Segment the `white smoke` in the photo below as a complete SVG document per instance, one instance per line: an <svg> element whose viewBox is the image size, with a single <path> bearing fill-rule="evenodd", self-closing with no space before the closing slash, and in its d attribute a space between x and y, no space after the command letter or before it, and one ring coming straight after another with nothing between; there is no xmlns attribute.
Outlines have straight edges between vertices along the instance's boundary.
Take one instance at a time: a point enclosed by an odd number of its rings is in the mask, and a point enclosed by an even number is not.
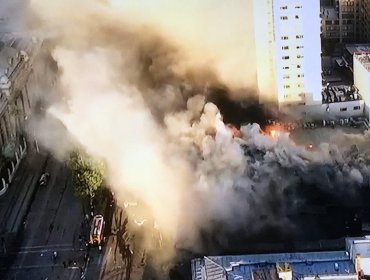
<svg viewBox="0 0 370 280"><path fill-rule="evenodd" d="M247 226L250 233L267 225L281 225L288 231L292 225L287 220L289 208L284 202L284 190L302 183L313 183L324 188L345 184L352 186L361 184L369 173L361 164L347 165L341 150L329 144L323 144L312 152L295 145L286 133L275 139L261 133L260 127L255 124L242 127L243 139L233 138L231 131L224 124L219 109L202 95L207 83L225 84L231 88L245 87L250 79L244 78L248 64L239 47L244 45L243 54L248 53L249 40L237 45L247 30L234 27L242 22L240 15L246 2L236 1L231 4L224 1L137 1L53 1L31 0L31 6L47 27L55 45L51 50L60 70L58 89L65 97L66 104L53 103L47 111L63 123L73 139L89 153L104 160L108 166L107 180L122 207L133 201L138 203L137 207L127 207L130 217L136 221L154 220L166 238L173 243L196 251L200 230L212 229L216 223L223 223L222 231L233 231ZM228 16L227 21L217 22L225 11ZM60 153L61 146L47 145ZM244 67L237 66L242 60Z"/></svg>

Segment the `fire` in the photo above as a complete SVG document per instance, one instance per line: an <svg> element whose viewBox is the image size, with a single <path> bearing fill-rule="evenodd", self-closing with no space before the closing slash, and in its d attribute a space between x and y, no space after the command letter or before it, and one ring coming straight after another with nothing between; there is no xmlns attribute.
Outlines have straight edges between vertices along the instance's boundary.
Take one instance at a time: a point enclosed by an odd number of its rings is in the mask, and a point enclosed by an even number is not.
<svg viewBox="0 0 370 280"><path fill-rule="evenodd" d="M280 132L276 130L274 130L274 129L270 131L270 135L274 138L277 138L280 134Z"/></svg>
<svg viewBox="0 0 370 280"><path fill-rule="evenodd" d="M265 127L265 133L273 138L278 138L285 130L283 126L279 125L272 125Z"/></svg>

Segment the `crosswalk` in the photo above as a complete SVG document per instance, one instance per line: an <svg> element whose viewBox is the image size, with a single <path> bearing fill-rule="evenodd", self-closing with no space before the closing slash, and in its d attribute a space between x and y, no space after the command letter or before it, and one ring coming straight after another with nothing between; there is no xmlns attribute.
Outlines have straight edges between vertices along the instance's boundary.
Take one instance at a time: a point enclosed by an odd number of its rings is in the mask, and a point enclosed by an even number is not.
<svg viewBox="0 0 370 280"><path fill-rule="evenodd" d="M13 254L20 254L37 253L41 253L39 254L50 252L54 252L54 251L58 252L75 251L75 248L70 244L56 244L51 245L47 245L29 246L21 247L17 250L10 253Z"/></svg>

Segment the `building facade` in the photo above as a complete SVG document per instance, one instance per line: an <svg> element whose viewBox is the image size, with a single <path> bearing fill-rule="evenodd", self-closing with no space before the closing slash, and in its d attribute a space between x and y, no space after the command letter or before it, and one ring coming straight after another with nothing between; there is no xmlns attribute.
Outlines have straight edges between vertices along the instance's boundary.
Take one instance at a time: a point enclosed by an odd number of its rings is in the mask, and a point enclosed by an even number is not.
<svg viewBox="0 0 370 280"><path fill-rule="evenodd" d="M257 59L257 77L260 99L260 103L266 104L270 103L277 104L280 108L284 106L314 104L321 101L321 92L322 88L321 73L321 53L320 30L320 0L314 0L309 1L299 0L254 0L254 13Z"/></svg>
<svg viewBox="0 0 370 280"><path fill-rule="evenodd" d="M32 81L33 67L33 57L32 55L37 47L38 42L33 42L29 39L25 39L17 38L11 34L2 34L0 41L0 144L2 156L8 157L12 156L12 151L16 146L20 136L24 133L24 124L31 112L31 102L28 90L28 84Z"/></svg>
<svg viewBox="0 0 370 280"><path fill-rule="evenodd" d="M336 0L333 5L327 6L322 6L321 11L322 38L336 41L342 43L366 43L370 42L370 0Z"/></svg>
<svg viewBox="0 0 370 280"><path fill-rule="evenodd" d="M361 42L366 43L370 43L370 0L361 0L359 7L359 30Z"/></svg>
<svg viewBox="0 0 370 280"><path fill-rule="evenodd" d="M321 10L321 34L322 38L341 42L343 40L341 31L341 27L337 10L333 7L322 7Z"/></svg>
<svg viewBox="0 0 370 280"><path fill-rule="evenodd" d="M354 53L353 58L353 64L354 84L357 89L359 93L365 101L366 107L365 111L366 113L366 117L369 119L370 89L370 52L361 52L357 53Z"/></svg>

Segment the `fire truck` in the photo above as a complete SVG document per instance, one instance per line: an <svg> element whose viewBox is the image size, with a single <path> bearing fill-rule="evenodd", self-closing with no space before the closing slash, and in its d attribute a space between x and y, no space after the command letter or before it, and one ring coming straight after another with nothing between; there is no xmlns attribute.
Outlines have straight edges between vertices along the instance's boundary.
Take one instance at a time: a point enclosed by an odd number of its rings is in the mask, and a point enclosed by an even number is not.
<svg viewBox="0 0 370 280"><path fill-rule="evenodd" d="M92 246L98 246L100 251L102 248L102 244L104 240L104 229L105 223L104 219L102 215L95 215L92 221L91 226L90 233L89 244Z"/></svg>

